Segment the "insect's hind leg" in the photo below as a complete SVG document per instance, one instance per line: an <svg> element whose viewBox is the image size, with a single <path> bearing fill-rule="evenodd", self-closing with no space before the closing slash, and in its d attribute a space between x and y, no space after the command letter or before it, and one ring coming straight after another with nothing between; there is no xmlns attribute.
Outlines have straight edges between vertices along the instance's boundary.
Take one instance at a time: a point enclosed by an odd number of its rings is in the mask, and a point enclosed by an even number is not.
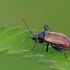
<svg viewBox="0 0 70 70"><path fill-rule="evenodd" d="M48 31L48 29L47 25L44 25L44 30L47 31Z"/></svg>
<svg viewBox="0 0 70 70"><path fill-rule="evenodd" d="M65 59L67 59L67 57L64 49L62 49L63 54L64 52Z"/></svg>
<svg viewBox="0 0 70 70"><path fill-rule="evenodd" d="M44 25L44 30L46 31L50 30L51 32L51 30L48 25Z"/></svg>
<svg viewBox="0 0 70 70"><path fill-rule="evenodd" d="M63 46L59 45L54 44L56 45L51 44L52 47L56 50L60 51L64 53L65 59L67 59L66 53L65 52L63 48Z"/></svg>
<svg viewBox="0 0 70 70"><path fill-rule="evenodd" d="M63 51L65 58L66 60L67 58L65 51Z"/></svg>

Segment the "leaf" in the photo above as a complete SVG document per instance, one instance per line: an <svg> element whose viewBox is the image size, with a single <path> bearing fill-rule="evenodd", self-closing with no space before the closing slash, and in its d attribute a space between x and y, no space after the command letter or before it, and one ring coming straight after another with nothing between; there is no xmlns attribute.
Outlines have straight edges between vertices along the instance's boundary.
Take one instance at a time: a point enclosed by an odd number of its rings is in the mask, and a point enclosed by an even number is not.
<svg viewBox="0 0 70 70"><path fill-rule="evenodd" d="M6 27L6 25L1 27L0 28L0 32L1 34Z"/></svg>
<svg viewBox="0 0 70 70"><path fill-rule="evenodd" d="M47 56L45 49L46 47L46 43L38 44L37 45L38 49L38 53L36 53L37 48L35 47L33 51L33 49L35 41L34 42L31 38L26 41L24 40L27 38L31 35L29 31L24 31L20 33L15 33L18 31L19 27L12 28L8 30L3 32L3 31L6 26L2 26L4 27L0 27L0 33L1 31L0 38L0 52L4 52L4 54L13 54L11 55L17 54L21 55L23 59L27 59L44 65L48 68L46 69L53 70L69 70L70 68L69 64L70 66L70 60L66 60L64 57L63 53L60 52L55 50L50 46L49 47L49 51ZM68 59L70 56L70 52L66 52ZM34 31L33 29L32 31Z"/></svg>

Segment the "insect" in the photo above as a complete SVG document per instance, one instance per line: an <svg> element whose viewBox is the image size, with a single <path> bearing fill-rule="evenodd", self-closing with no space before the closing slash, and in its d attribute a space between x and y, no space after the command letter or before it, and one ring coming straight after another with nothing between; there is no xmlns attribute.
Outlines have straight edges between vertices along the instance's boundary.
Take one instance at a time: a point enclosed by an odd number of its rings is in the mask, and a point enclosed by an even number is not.
<svg viewBox="0 0 70 70"><path fill-rule="evenodd" d="M12 5L18 14L22 19L28 29L32 35L32 37L25 38L27 39L25 41L30 38L33 38L31 39L35 41L35 44L39 43L43 43L46 42L47 43L46 48L46 54L48 51L49 44L50 45L56 50L64 53L65 58L67 58L66 55L65 51L66 51L70 50L70 40L65 34L54 32L52 32L48 26L49 25L44 25L44 31L43 31L38 34L34 35L30 29L25 21L21 15L14 6L15 5ZM36 52L37 54L37 49Z"/></svg>

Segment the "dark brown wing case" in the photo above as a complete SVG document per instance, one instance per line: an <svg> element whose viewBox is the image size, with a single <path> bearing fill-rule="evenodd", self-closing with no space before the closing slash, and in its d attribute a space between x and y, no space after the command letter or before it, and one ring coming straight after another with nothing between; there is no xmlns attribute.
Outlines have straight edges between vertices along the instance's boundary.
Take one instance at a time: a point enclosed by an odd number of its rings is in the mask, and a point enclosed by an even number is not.
<svg viewBox="0 0 70 70"><path fill-rule="evenodd" d="M67 36L61 33L54 32L50 32L47 34L45 30L45 36L44 40L52 43L61 44L67 44L67 39L66 41L65 37L67 37Z"/></svg>

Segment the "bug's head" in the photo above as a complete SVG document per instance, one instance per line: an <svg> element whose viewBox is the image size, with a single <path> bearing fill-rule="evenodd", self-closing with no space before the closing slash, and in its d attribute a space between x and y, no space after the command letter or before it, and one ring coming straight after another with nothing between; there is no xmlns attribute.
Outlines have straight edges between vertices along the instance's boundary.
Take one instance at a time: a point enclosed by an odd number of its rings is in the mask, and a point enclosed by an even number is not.
<svg viewBox="0 0 70 70"><path fill-rule="evenodd" d="M32 39L36 41L38 39L38 35L34 35Z"/></svg>
<svg viewBox="0 0 70 70"><path fill-rule="evenodd" d="M40 40L44 40L45 35L45 31L42 31L41 33L34 35L32 39L36 41L37 40L42 41Z"/></svg>

